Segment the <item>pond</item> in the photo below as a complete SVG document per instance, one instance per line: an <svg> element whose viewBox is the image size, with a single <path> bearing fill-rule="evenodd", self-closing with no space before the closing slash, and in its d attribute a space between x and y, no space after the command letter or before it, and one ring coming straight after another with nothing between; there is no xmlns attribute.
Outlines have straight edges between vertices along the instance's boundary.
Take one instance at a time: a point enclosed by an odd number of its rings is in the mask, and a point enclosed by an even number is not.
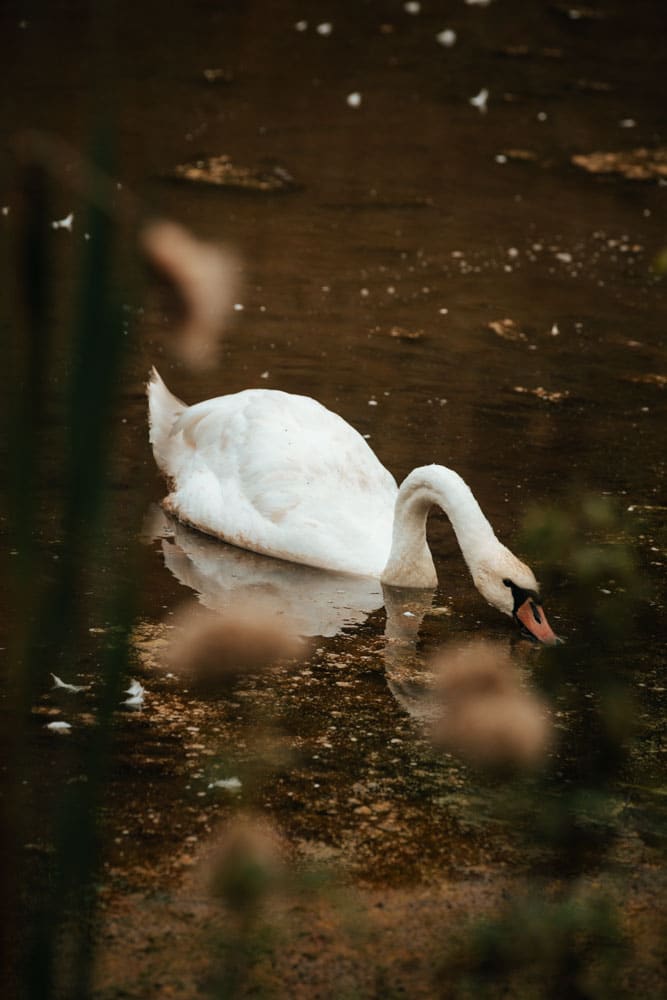
<svg viewBox="0 0 667 1000"><path fill-rule="evenodd" d="M64 1L26 13L17 1L0 13L5 90L0 100L7 135L31 128L54 132L84 154L105 92L116 129L118 198L130 189L150 211L180 221L201 238L225 242L241 260L241 282L217 367L196 375L174 360L170 347L179 321L159 295L124 292L129 345L120 396L100 562L87 567L84 585L91 593L83 636L47 669L89 689L76 696L52 691L45 672L23 765L32 835L26 853L48 867L52 846L48 831L61 787L86 779L81 763L99 705L99 666L110 634L113 587L140 574L131 670L146 688L143 709L114 714L114 758L102 804L100 996L191 996L199 980L186 959L210 918L193 874L229 814L250 805L275 826L298 869L324 865L357 893L367 934L393 950L384 972L407 995L432 996L433 955L451 924L486 911L541 855L523 842L535 812L527 809L520 829L497 809L499 784L431 746L423 723L428 654L447 643L491 639L511 654L528 686L548 660L475 592L446 516L432 513L428 533L440 585L424 596L386 594L376 581L332 576L225 547L168 519L157 507L166 490L148 446L144 383L154 363L173 392L189 403L255 386L313 396L357 428L399 482L416 466L436 462L453 468L468 482L499 537L521 555L523 519L534 508L569 510L576 496L609 497L619 515L597 540L633 548L643 589L635 627L607 654L637 705L635 743L610 792L623 823L604 872L632 869L635 913L658 905L657 846L664 841L664 565L665 559L664 280L652 265L664 247L664 183L589 174L571 162L575 154L659 147L664 138L659 2L632 9L616 0L592 8L510 2L406 5L394 3L117 4L109 22L94 23L83 4ZM258 593L290 614L308 639L301 661L243 681L224 697L198 695L161 661L179 607L194 596L214 611ZM67 486L62 430L70 362L67 335L88 231L80 202L60 183L53 204L54 221L74 212L73 226L54 229L50 243L58 293L53 309L54 349L44 400L49 423L33 533L44 579L64 552L59 516ZM281 962L276 977L302 996L391 995L363 944L357 964L330 898L312 905L313 925L298 932L316 958ZM282 193L174 182L175 166L223 154L242 169L281 167L296 183ZM552 626L581 651L587 630L563 579L543 599ZM628 981L656 984L649 928L637 917L639 964ZM563 770L585 723L556 698L553 711L563 713ZM7 233L20 207L5 155L1 226ZM126 273L137 291L146 284L143 262L128 244ZM67 740L43 729L51 719L66 719L74 728ZM553 566L531 555L537 576L554 579ZM412 943L401 928L415 918L420 925ZM599 602L621 585L612 579L595 598ZM337 967L343 969L340 993L329 985ZM452 45L437 40L445 28L456 34ZM417 915L436 921L431 938ZM578 677L581 698L597 693ZM218 784L237 777L241 791Z"/></svg>

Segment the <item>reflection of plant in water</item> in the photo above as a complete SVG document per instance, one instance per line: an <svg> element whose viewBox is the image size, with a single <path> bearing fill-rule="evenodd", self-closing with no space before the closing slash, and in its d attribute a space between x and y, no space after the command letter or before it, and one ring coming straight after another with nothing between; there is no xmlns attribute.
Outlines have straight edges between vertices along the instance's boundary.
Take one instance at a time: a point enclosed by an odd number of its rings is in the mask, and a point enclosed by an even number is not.
<svg viewBox="0 0 667 1000"><path fill-rule="evenodd" d="M456 983L446 995L497 996L502 984L511 985L514 996L605 997L622 995L617 976L627 952L614 904L583 884L583 876L592 866L597 868L620 829L617 782L626 760L633 723L633 701L624 647L635 627L642 588L636 559L611 504L589 497L568 511L534 512L526 521L524 549L541 554L546 567L545 582L551 594L558 589L567 612L567 643L544 651L534 677L552 703L561 744L549 767L535 780L506 785L497 808L517 829L531 831L527 848L542 855L548 874L531 878L527 896L511 902L503 913L476 925L442 971Z"/></svg>

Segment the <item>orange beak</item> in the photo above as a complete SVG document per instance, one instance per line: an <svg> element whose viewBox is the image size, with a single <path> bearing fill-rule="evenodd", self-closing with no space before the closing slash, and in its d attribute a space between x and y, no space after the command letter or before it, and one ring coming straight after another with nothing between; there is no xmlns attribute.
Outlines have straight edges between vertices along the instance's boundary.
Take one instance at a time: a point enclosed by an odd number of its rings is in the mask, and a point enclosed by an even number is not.
<svg viewBox="0 0 667 1000"><path fill-rule="evenodd" d="M528 597L514 612L514 616L524 632L528 633L532 639L548 645L554 645L561 642L550 627L543 609L532 597Z"/></svg>

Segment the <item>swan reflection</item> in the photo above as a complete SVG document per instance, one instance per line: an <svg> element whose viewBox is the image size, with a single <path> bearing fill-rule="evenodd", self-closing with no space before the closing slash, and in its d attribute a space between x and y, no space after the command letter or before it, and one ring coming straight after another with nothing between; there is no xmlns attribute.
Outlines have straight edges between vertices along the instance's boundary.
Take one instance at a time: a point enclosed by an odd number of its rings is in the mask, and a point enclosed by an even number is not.
<svg viewBox="0 0 667 1000"><path fill-rule="evenodd" d="M261 610L285 616L301 636L333 637L346 627L362 624L371 613L381 608L384 603L382 585L376 579L329 572L256 554L205 536L160 512L161 523L152 525L151 536L163 538L162 549L165 565L179 582L197 593L202 604L212 610L220 611L246 600Z"/></svg>
<svg viewBox="0 0 667 1000"><path fill-rule="evenodd" d="M531 768L542 763L554 737L545 703L521 683L520 671L506 644L481 640L445 643L436 654L425 659L418 649L422 623L432 608L434 591L388 588L373 579L333 573L256 554L209 538L160 512L156 512L148 533L161 539L165 565L179 582L197 593L202 606L223 614L239 607L250 609L253 623L263 615L285 617L290 629L304 636L333 637L344 628L362 624L371 613L384 606L386 610L383 656L387 686L398 706L419 725L434 744L486 768Z"/></svg>

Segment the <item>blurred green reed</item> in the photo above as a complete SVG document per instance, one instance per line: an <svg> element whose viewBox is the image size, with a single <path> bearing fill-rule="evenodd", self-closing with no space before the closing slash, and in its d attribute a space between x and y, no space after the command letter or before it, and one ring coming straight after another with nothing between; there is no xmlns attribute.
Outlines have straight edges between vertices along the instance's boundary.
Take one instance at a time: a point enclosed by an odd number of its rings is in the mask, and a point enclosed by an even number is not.
<svg viewBox="0 0 667 1000"><path fill-rule="evenodd" d="M67 373L65 429L61 437L51 425L46 403L60 370L53 326L55 293L51 197L52 173L47 162L24 162L20 168L21 208L10 253L17 261L18 308L5 320L4 425L8 445L7 528L5 568L11 607L8 623L8 693L5 736L9 768L5 774L6 827L2 853L5 916L4 983L13 985L17 996L44 999L52 996L83 997L89 995L97 876L100 854L98 815L111 758L111 719L128 661L128 641L133 612L132 573L121 563L112 525L114 512L106 505L116 403L126 346L121 311L117 224L94 188L94 178L113 171L110 139L101 131L92 148L90 193L82 224L87 234L78 275L78 290L70 342L64 346ZM96 684L96 724L56 749L72 756L85 780L62 784L47 806L28 801L26 788L34 795L44 778L35 759L35 728L45 723L30 712L39 695L51 688L50 672L63 663L66 674L79 663L85 647L94 593L100 568L105 574L105 591L113 595L103 617L111 625ZM52 534L60 540L57 560L49 558L38 538L40 507L53 465L56 450L60 504ZM48 861L37 864L24 846L38 837L49 849ZM139 509L141 497L129 501Z"/></svg>
<svg viewBox="0 0 667 1000"><path fill-rule="evenodd" d="M507 995L525 998L607 998L624 996L621 973L632 950L615 903L586 880L586 875L599 870L624 827L622 781L635 731L634 670L635 643L630 642L642 620L644 585L631 532L616 509L605 498L585 497L557 510L534 510L526 519L522 548L530 559L542 562L544 589L564 607L568 640L561 646L542 650L531 680L548 698L554 711L559 745L549 764L539 777L511 782L499 790L496 806L499 815L513 826L523 840L531 866L525 892L510 900L499 914L471 924L439 970L439 986L442 997L477 997Z"/></svg>

